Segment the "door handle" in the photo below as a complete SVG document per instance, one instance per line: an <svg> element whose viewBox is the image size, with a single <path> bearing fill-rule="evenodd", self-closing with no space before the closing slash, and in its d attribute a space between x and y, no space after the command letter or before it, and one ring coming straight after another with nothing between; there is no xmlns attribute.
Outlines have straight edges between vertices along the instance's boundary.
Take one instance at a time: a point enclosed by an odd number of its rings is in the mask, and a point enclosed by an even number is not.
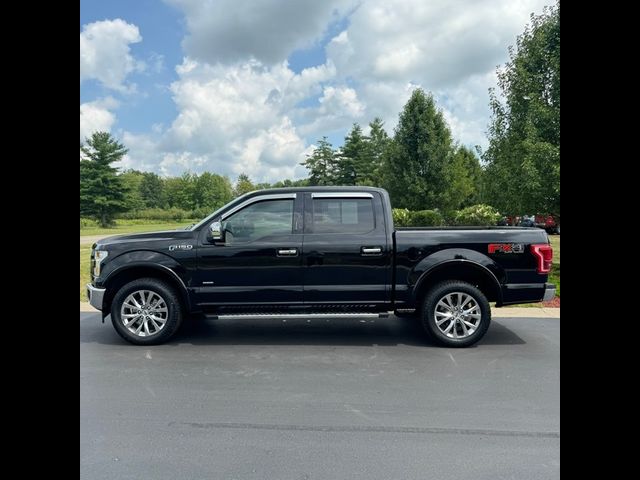
<svg viewBox="0 0 640 480"><path fill-rule="evenodd" d="M361 247L361 255L378 255L382 254L382 247L363 247L365 246Z"/></svg>
<svg viewBox="0 0 640 480"><path fill-rule="evenodd" d="M280 248L282 249L277 249L277 256L297 256L299 251L295 248Z"/></svg>

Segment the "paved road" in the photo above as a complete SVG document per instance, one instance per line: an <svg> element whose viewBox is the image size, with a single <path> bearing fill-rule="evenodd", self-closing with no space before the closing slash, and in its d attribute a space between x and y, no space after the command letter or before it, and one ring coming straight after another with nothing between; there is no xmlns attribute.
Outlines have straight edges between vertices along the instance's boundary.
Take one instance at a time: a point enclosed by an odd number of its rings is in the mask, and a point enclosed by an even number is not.
<svg viewBox="0 0 640 480"><path fill-rule="evenodd" d="M397 318L373 320L274 320L208 321L189 326L170 344L148 348L129 346L117 336L108 322L102 326L99 313L80 313L81 394L81 479L90 479L384 479L559 479L559 318L501 318L494 321L486 337L474 348L460 350L440 348L423 339L412 323Z"/></svg>

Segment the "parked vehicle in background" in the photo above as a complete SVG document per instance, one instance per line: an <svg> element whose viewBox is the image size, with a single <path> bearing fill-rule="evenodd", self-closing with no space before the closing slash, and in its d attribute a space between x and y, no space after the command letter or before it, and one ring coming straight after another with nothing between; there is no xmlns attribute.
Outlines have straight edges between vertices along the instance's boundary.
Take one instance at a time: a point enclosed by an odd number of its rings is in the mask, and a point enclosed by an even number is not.
<svg viewBox="0 0 640 480"><path fill-rule="evenodd" d="M547 283L553 253L546 233L535 228L507 227L423 227L395 228L388 193L383 189L367 187L307 187L264 190L244 194L187 230L180 230L116 236L99 240L91 250L91 283L87 285L90 304L111 317L114 328L125 340L138 345L160 344L175 335L185 315L198 312L213 317L236 317L240 315L324 317L338 318L365 315L383 318L391 313L416 316L435 341L449 347L467 347L484 337L491 320L490 302L496 302L496 306L550 300L555 296L555 285Z"/></svg>
<svg viewBox="0 0 640 480"><path fill-rule="evenodd" d="M533 215L529 216L528 215L524 215L521 219L518 225L522 227L533 227L537 226L535 224L534 217Z"/></svg>
<svg viewBox="0 0 640 480"><path fill-rule="evenodd" d="M549 234L560 233L560 227L558 222L555 216L551 215L535 215L534 225L539 228L545 229Z"/></svg>
<svg viewBox="0 0 640 480"><path fill-rule="evenodd" d="M497 226L510 226L533 227L544 229L549 234L560 234L560 225L557 217L553 215L548 215L539 214L535 215L528 215L518 216L510 215L504 216L497 222Z"/></svg>

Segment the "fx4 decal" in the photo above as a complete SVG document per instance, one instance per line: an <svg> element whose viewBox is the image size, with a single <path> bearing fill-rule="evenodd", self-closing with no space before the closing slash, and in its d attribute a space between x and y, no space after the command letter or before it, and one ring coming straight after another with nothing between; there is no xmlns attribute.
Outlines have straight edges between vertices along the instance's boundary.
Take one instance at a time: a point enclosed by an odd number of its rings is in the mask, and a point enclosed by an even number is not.
<svg viewBox="0 0 640 480"><path fill-rule="evenodd" d="M509 254L514 253L524 253L524 244L512 243L514 244L508 243L510 244L488 244L488 254L501 253L505 253Z"/></svg>

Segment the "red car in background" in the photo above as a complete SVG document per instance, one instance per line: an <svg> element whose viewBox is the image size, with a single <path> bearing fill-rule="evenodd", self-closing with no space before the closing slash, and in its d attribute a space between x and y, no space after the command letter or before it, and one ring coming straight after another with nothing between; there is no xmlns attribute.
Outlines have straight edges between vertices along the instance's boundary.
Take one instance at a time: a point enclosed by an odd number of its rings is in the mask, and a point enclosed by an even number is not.
<svg viewBox="0 0 640 480"><path fill-rule="evenodd" d="M549 234L557 233L558 235L560 232L560 226L558 221L557 223L556 217L552 215L535 215L534 223L536 227L545 229Z"/></svg>
<svg viewBox="0 0 640 480"><path fill-rule="evenodd" d="M545 215L540 214L533 216L524 215L520 216L509 215L503 217L498 223L499 226L517 226L536 227L544 229L550 234L560 234L560 225L558 219L553 215Z"/></svg>

